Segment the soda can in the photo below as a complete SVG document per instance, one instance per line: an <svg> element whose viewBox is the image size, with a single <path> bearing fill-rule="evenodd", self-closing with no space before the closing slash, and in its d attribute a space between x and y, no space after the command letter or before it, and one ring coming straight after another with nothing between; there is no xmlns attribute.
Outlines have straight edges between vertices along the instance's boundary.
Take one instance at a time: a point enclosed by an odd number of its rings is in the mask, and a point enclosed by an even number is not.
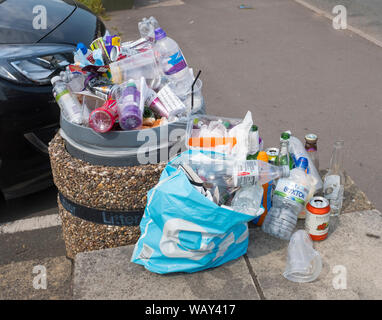
<svg viewBox="0 0 382 320"><path fill-rule="evenodd" d="M323 240L327 237L329 228L330 211L331 211L330 207L329 202L325 197L315 196L310 200L306 206L305 230L311 237L313 241L319 241Z"/></svg>
<svg viewBox="0 0 382 320"><path fill-rule="evenodd" d="M277 148L268 148L265 150L268 157L268 162L273 165L275 165L276 164L279 152L279 149Z"/></svg>
<svg viewBox="0 0 382 320"><path fill-rule="evenodd" d="M110 57L106 48L106 46L102 37L95 39L90 45L90 47L93 51L97 49L101 49L102 53L103 60L105 65L107 65L111 62Z"/></svg>

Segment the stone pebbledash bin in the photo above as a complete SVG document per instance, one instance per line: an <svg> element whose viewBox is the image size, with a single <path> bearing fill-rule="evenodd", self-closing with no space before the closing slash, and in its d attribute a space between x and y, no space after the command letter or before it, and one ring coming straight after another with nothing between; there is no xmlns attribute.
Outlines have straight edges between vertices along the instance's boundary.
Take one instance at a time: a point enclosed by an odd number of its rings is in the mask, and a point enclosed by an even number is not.
<svg viewBox="0 0 382 320"><path fill-rule="evenodd" d="M80 252L114 247L136 243L140 235L139 225L146 203L148 190L155 186L166 163L122 167L95 165L76 158L69 154L66 148L64 139L58 133L50 143L49 150L51 164L54 182L58 189L58 202L59 214L62 221L63 236L66 247L67 257L72 258Z"/></svg>
<svg viewBox="0 0 382 320"><path fill-rule="evenodd" d="M77 253L81 252L122 246L136 243L140 235L139 225L146 205L148 191L156 185L168 159L183 148L186 122L182 121L151 129L147 129L147 139L142 139L142 130L124 131L116 131L103 134L95 133L92 129L73 124L61 117L60 130L49 144L49 153L54 182L58 190L58 204L67 256L73 259ZM148 164L142 164L141 158L151 159ZM204 102L202 108L198 113L205 113Z"/></svg>

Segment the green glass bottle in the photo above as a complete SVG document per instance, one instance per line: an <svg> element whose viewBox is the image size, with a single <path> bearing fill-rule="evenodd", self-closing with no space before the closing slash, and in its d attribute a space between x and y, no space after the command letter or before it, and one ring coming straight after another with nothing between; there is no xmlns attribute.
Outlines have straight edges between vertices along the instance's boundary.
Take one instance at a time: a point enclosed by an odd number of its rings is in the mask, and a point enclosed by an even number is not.
<svg viewBox="0 0 382 320"><path fill-rule="evenodd" d="M290 132L286 131L282 133L280 139L280 150L277 165L288 165L290 170L293 168L293 160L292 156L289 151L289 146Z"/></svg>

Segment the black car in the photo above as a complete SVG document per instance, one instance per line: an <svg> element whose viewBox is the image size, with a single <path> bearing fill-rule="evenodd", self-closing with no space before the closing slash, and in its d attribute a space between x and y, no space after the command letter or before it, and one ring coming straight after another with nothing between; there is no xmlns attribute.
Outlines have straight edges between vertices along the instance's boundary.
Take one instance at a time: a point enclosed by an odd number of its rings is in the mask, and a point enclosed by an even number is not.
<svg viewBox="0 0 382 320"><path fill-rule="evenodd" d="M53 98L50 79L64 69L66 65L72 62L74 49L78 41L88 45L96 38L105 35L106 29L102 21L87 8L73 0L0 0L0 191L5 199L15 198L41 190L52 184L52 180L47 145L59 128L59 109Z"/></svg>

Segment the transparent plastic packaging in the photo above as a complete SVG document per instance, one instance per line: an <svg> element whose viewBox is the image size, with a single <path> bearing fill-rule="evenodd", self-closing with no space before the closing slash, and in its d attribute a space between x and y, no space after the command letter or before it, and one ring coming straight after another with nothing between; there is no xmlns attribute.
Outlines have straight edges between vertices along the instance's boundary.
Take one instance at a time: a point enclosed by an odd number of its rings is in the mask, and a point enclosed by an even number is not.
<svg viewBox="0 0 382 320"><path fill-rule="evenodd" d="M188 154L180 156L172 161L172 165L177 165L185 163L191 167L199 176L202 180L208 184L221 186L230 188L240 186L247 186L257 184L262 185L272 180L283 177L289 176L289 169L284 167L278 167L262 161L254 160L248 160L240 161L230 158L222 158L220 153L212 157L197 152L194 154Z"/></svg>
<svg viewBox="0 0 382 320"><path fill-rule="evenodd" d="M124 130L130 130L135 129L141 126L143 122L144 100L144 92L141 91L144 87L143 83L145 80L142 76L139 81L131 79L128 81L120 85L114 92L116 98L118 109L119 123L120 127Z"/></svg>
<svg viewBox="0 0 382 320"><path fill-rule="evenodd" d="M297 159L301 157L304 157L308 159L308 163L309 175L313 180L312 184L314 189L313 188L313 193L315 193L323 189L323 183L320 175L312 160L310 158L307 151L305 149L304 145L299 139L294 136L290 136L289 143L290 152L294 155L295 159Z"/></svg>
<svg viewBox="0 0 382 320"><path fill-rule="evenodd" d="M292 236L289 243L286 268L283 274L284 277L289 280L295 282L311 282L318 278L322 270L322 260L320 255L313 247L313 242L305 230L297 230Z"/></svg>
<svg viewBox="0 0 382 320"><path fill-rule="evenodd" d="M263 189L260 184L256 184L240 188L235 194L231 204L232 208L236 211L251 215L255 217L260 216L264 212L264 208L261 208L262 199L263 193Z"/></svg>
<svg viewBox="0 0 382 320"><path fill-rule="evenodd" d="M155 82L160 83L161 76L161 72L156 62L155 57L153 50L146 50L146 51L139 53L118 61L114 62L109 65L112 78L114 83L119 84L127 81L132 78L135 79L139 79L143 77L149 82Z"/></svg>
<svg viewBox="0 0 382 320"><path fill-rule="evenodd" d="M179 95L180 100L185 104L187 112L192 112L190 111L196 112L201 109L203 101L202 90L202 82L199 78L195 83L194 87L194 91L193 108L192 105L192 89L190 85L189 89L182 94Z"/></svg>
<svg viewBox="0 0 382 320"><path fill-rule="evenodd" d="M195 150L200 150L220 152L228 155L235 156L237 160L245 160L248 153L249 145L249 132L252 125L252 116L249 111L243 119L226 118L207 115L201 115L190 117L186 130L186 138L185 142L188 149Z"/></svg>

